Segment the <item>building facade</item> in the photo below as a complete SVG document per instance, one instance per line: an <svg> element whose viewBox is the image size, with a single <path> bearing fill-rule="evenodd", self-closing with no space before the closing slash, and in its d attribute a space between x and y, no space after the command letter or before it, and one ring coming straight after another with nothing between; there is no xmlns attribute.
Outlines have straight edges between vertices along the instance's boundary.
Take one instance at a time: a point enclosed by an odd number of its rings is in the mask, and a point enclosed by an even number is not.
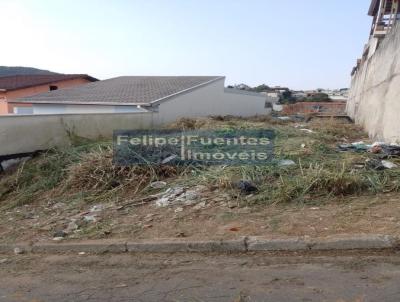
<svg viewBox="0 0 400 302"><path fill-rule="evenodd" d="M33 106L29 103L16 101L17 99L35 95L46 92L73 87L96 81L96 79L87 75L63 75L21 75L0 77L0 115L9 114L33 114Z"/></svg>

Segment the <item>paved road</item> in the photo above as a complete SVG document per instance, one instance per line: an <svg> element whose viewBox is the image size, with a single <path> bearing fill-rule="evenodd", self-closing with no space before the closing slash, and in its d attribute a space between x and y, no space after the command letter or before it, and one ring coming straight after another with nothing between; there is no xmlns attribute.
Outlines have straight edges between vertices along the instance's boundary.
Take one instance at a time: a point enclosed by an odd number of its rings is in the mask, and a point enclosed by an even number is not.
<svg viewBox="0 0 400 302"><path fill-rule="evenodd" d="M254 301L314 301L357 302L372 301L387 302L400 300L400 255L387 255L383 254L367 255L354 254L338 256L280 256L264 254L244 255L178 255L108 255L100 256L84 255L0 256L0 301L20 301L29 302L52 301L221 301L235 302Z"/></svg>

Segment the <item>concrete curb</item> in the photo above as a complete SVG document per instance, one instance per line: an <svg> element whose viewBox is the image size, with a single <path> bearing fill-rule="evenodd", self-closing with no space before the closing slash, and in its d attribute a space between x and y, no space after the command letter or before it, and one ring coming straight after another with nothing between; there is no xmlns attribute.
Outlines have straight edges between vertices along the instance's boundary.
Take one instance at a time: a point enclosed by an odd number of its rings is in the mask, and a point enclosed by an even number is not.
<svg viewBox="0 0 400 302"><path fill-rule="evenodd" d="M121 240L103 240L79 242L41 243L37 243L32 245L22 244L8 244L0 245L0 253L4 254L13 253L15 248L19 248L22 253L81 253L79 252L90 253L172 253L180 252L189 253L205 253L209 252L232 253L257 252L267 252L286 251L290 252L321 251L375 250L396 249L400 248L400 241L398 237L385 235L354 235L352 236L335 236L313 239L305 237L298 237L283 239L274 239L263 237L246 237L236 240L227 240L189 241L173 239L143 240L133 242Z"/></svg>

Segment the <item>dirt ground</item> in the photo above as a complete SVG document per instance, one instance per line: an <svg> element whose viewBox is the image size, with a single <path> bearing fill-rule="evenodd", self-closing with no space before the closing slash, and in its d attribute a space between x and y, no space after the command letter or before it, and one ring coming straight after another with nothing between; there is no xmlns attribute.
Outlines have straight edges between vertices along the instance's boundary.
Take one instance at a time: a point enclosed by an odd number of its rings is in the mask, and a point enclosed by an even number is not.
<svg viewBox="0 0 400 302"><path fill-rule="evenodd" d="M102 200L93 200L91 191L69 189L66 182L71 176L59 177L58 183L46 178L46 170L37 180L29 182L29 175L19 175L19 169L4 185L4 193L0 192L0 243L113 238L136 239L167 238L212 239L231 239L243 236L262 236L271 237L302 236L319 237L342 234L379 234L400 235L400 199L399 168L389 172L370 171L366 168L354 168L354 162L358 166L372 156L365 153L337 152L336 144L368 139L359 129L352 126L316 124L299 125L292 123L285 125L278 124L276 129L282 133L278 146L280 153L298 162L294 169L285 171L277 170L259 176L264 170L253 172L249 169L243 171L250 173L260 188L260 192L238 196L234 189L226 188L226 177L241 177L242 170L238 169L229 174L219 170L202 171L196 178L189 175L166 178L163 188L144 191L129 198L130 191L121 191L125 195L109 195L109 191L104 191ZM264 121L228 120L206 122L205 127L227 126L244 127L261 127L272 126ZM286 190L276 198L293 194L293 185L302 191L302 184L314 186L315 190L302 195L294 195L288 201L271 202L270 194L280 193L282 187ZM181 191L168 206L162 207L155 205L160 196L149 198L168 189ZM22 190L24 184L17 184L17 189L7 187L8 183L13 184L22 179L28 184L26 191ZM29 202L12 206L14 198L27 197ZM74 182L83 182L93 176L90 171ZM50 189L46 191L35 187L36 183L42 181ZM363 192L366 182L356 177L362 172L364 179L372 180ZM342 164L349 166L345 175L340 171ZM330 172L337 164L340 172ZM331 193L325 191L325 186L331 186ZM45 169L53 167L45 161ZM94 153L102 160L103 153ZM317 177L313 176L320 171L325 172ZM33 194L29 193L32 188L37 188ZM57 196L53 192L64 192ZM297 178L304 182L296 183ZM312 129L305 131L301 127ZM90 168L91 162L85 164ZM322 169L325 161L326 167Z"/></svg>
<svg viewBox="0 0 400 302"><path fill-rule="evenodd" d="M259 302L263 301L302 302L306 301L347 302L373 302L378 301L397 302L400 296L398 282L400 275L400 260L398 255L382 254L351 254L328 256L293 255L287 256L260 253L256 254L221 255L179 254L158 255L154 254L94 255L0 255L0 301L10 302L23 301L41 302L48 301L119 301L178 301Z"/></svg>
<svg viewBox="0 0 400 302"><path fill-rule="evenodd" d="M318 237L339 234L383 234L400 235L400 198L398 194L380 194L382 195L347 198L322 205L274 205L264 206L238 207L234 202L227 200L222 202L212 199L201 208L193 206L175 206L163 208L157 207L152 203L141 206L120 208L119 206L111 206L96 213L96 222L92 222L77 230L63 240L83 238L88 239L115 238L141 239L162 238L172 238L176 237L194 239L230 239L242 236L266 236L272 238L290 236L303 236ZM55 232L65 229L72 219L86 215L93 206L75 210L76 214L69 217L64 217L62 208L57 204L50 208L46 209L29 205L1 214L0 219L1 242L30 241L34 242L52 240Z"/></svg>

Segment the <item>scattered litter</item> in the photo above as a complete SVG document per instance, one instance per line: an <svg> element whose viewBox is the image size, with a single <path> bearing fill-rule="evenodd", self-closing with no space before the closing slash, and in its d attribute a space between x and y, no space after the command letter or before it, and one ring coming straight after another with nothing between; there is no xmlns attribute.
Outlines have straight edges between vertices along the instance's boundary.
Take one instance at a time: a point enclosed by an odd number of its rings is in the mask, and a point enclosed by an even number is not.
<svg viewBox="0 0 400 302"><path fill-rule="evenodd" d="M51 240L56 241L61 241L65 238L63 237L55 237Z"/></svg>
<svg viewBox="0 0 400 302"><path fill-rule="evenodd" d="M278 166L283 167L288 166L292 166L297 164L292 160L281 160L278 162Z"/></svg>
<svg viewBox="0 0 400 302"><path fill-rule="evenodd" d="M165 207L171 205L178 204L191 205L196 204L198 199L199 199L199 195L198 191L204 187L200 186L194 189L185 191L186 190L182 187L178 187L172 188L167 189L161 196L161 197L156 200L156 205L159 207Z"/></svg>
<svg viewBox="0 0 400 302"><path fill-rule="evenodd" d="M142 226L144 227L142 228L151 228L154 226L151 224L147 224Z"/></svg>
<svg viewBox="0 0 400 302"><path fill-rule="evenodd" d="M240 229L236 227L233 227L229 229L229 231L236 232L238 232Z"/></svg>
<svg viewBox="0 0 400 302"><path fill-rule="evenodd" d="M312 134L310 133L314 133L314 131L309 129L303 128L298 130L302 131Z"/></svg>
<svg viewBox="0 0 400 302"><path fill-rule="evenodd" d="M377 145L376 146L372 146L372 147L369 151L374 154L377 154L382 153L383 149L381 146Z"/></svg>
<svg viewBox="0 0 400 302"><path fill-rule="evenodd" d="M282 116L280 117L276 117L279 119L285 121L290 121L291 119L291 118L286 116Z"/></svg>
<svg viewBox="0 0 400 302"><path fill-rule="evenodd" d="M306 144L302 143L304 144L301 144L301 147L302 149L306 148Z"/></svg>
<svg viewBox="0 0 400 302"><path fill-rule="evenodd" d="M367 150L371 147L367 145L362 141L359 142L357 142L350 144L356 149L354 150L365 151Z"/></svg>
<svg viewBox="0 0 400 302"><path fill-rule="evenodd" d="M369 150L371 146L367 145L363 142L354 142L356 143L348 144L342 144L338 146L341 151L368 151L368 148Z"/></svg>
<svg viewBox="0 0 400 302"><path fill-rule="evenodd" d="M390 161L385 160L373 159L368 159L370 160L366 160L366 166L371 169L377 170L392 169L400 167L396 164Z"/></svg>
<svg viewBox="0 0 400 302"><path fill-rule="evenodd" d="M104 208L104 206L102 205L96 205L94 206L90 209L90 211L91 213L96 212L101 212Z"/></svg>
<svg viewBox="0 0 400 302"><path fill-rule="evenodd" d="M342 144L338 146L339 150L344 151L369 152L375 154L379 154L381 158L386 158L392 156L400 156L400 147L399 145L391 144L390 145L382 142L376 142L370 145L365 143L362 141L358 142L356 142L349 144Z"/></svg>
<svg viewBox="0 0 400 302"><path fill-rule="evenodd" d="M382 160L382 162L381 162L384 167L384 168L389 169L390 169L399 168L397 167L399 166L394 163L386 160Z"/></svg>
<svg viewBox="0 0 400 302"><path fill-rule="evenodd" d="M383 145L381 146L383 151L381 152L386 156L396 156L396 157L400 156L400 146L398 145Z"/></svg>
<svg viewBox="0 0 400 302"><path fill-rule="evenodd" d="M15 255L19 255L24 253L24 250L22 248L16 247L14 249L14 253Z"/></svg>
<svg viewBox="0 0 400 302"><path fill-rule="evenodd" d="M87 253L83 252L79 252L78 255L85 255Z"/></svg>
<svg viewBox="0 0 400 302"><path fill-rule="evenodd" d="M383 165L381 160L375 159L370 159L366 160L366 167L375 170L380 171L385 169L385 166Z"/></svg>
<svg viewBox="0 0 400 302"><path fill-rule="evenodd" d="M164 188L167 184L166 182L160 181L155 181L157 182L152 182L150 185L150 187L156 189L160 189Z"/></svg>
<svg viewBox="0 0 400 302"><path fill-rule="evenodd" d="M158 198L160 199L156 200L156 205L159 207L165 207L170 205L170 199L167 197L161 197L163 198Z"/></svg>
<svg viewBox="0 0 400 302"><path fill-rule="evenodd" d="M165 164L170 162L179 156L176 155L172 155L166 158L161 161L161 164Z"/></svg>
<svg viewBox="0 0 400 302"><path fill-rule="evenodd" d="M237 185L241 192L242 193L247 195L258 191L258 189L254 184L249 181L244 180L240 180Z"/></svg>
<svg viewBox="0 0 400 302"><path fill-rule="evenodd" d="M311 207L310 210L320 210L320 208L318 207Z"/></svg>
<svg viewBox="0 0 400 302"><path fill-rule="evenodd" d="M32 158L33 157L20 157L22 158L11 159L2 161L0 165L0 171L1 169L1 168L5 171L12 167L17 165L28 160Z"/></svg>
<svg viewBox="0 0 400 302"><path fill-rule="evenodd" d="M84 221L89 222L95 222L97 221L96 216L92 215L86 215L82 218L84 218Z"/></svg>

